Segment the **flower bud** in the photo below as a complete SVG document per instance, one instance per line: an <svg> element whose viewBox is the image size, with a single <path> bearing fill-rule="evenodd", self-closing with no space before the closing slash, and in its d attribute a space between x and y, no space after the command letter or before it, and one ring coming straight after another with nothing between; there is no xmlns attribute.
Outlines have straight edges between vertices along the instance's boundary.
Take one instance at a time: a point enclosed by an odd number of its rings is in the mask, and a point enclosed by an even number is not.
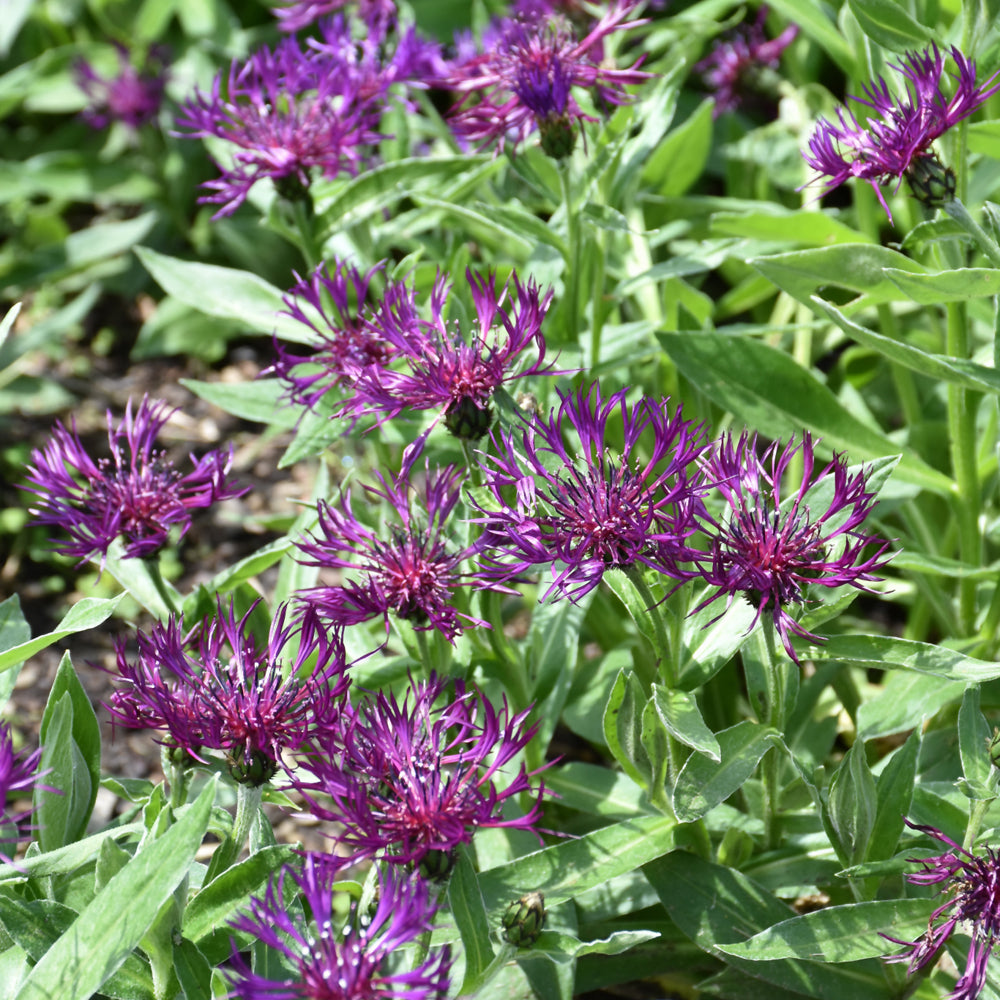
<svg viewBox="0 0 1000 1000"><path fill-rule="evenodd" d="M488 431L493 421L492 407L488 404L481 407L471 396L463 396L448 407L445 418L445 425L452 435L464 440L477 440L483 437Z"/></svg>
<svg viewBox="0 0 1000 1000"><path fill-rule="evenodd" d="M932 154L915 157L905 173L911 190L915 197L928 207L937 208L954 199L956 188L956 177L952 169L945 166Z"/></svg>
<svg viewBox="0 0 1000 1000"><path fill-rule="evenodd" d="M544 895L540 892L529 892L508 906L502 918L503 936L510 943L518 947L529 948L535 943L544 926L546 915L544 904Z"/></svg>

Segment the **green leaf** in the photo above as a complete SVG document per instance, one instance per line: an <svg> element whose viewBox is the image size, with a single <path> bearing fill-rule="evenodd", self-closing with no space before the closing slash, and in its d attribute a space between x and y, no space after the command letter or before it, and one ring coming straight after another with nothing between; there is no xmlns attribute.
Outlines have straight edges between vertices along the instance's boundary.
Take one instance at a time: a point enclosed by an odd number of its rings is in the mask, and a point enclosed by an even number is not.
<svg viewBox="0 0 1000 1000"><path fill-rule="evenodd" d="M242 419L287 429L294 428L302 415L301 408L289 405L283 397L284 390L280 379L259 379L245 383L208 383L182 378L179 382L197 396Z"/></svg>
<svg viewBox="0 0 1000 1000"><path fill-rule="evenodd" d="M36 877L67 874L74 871L91 861L100 849L103 842L110 837L123 838L137 836L141 831L141 824L133 823L107 830L56 850L26 858L18 862L18 866L4 866L0 871L0 882L19 882L31 877Z"/></svg>
<svg viewBox="0 0 1000 1000"><path fill-rule="evenodd" d="M76 829L81 804L73 795L75 771L82 768L82 762L78 763L79 755L72 742L73 702L70 693L64 692L56 699L50 697L46 705L47 731L41 742L39 770L47 772L46 786L37 783L34 790L34 811L38 827L37 840L43 852L51 851L73 842L71 831Z"/></svg>
<svg viewBox="0 0 1000 1000"><path fill-rule="evenodd" d="M745 720L717 734L721 760L716 762L696 753L689 757L677 778L673 792L674 811L679 822L692 822L700 818L739 789L752 774L760 760L780 735L768 726Z"/></svg>
<svg viewBox="0 0 1000 1000"><path fill-rule="evenodd" d="M945 705L957 701L962 697L964 686L961 682L943 681L935 675L900 671L888 674L879 693L860 704L857 717L858 737L866 740L903 732L921 725L924 719L931 717Z"/></svg>
<svg viewBox="0 0 1000 1000"><path fill-rule="evenodd" d="M466 964L463 982L459 992L463 994L474 993L494 959L494 950L490 938L490 928L485 905L479 886L476 872L464 845L460 850L448 887L448 896L450 911L460 932Z"/></svg>
<svg viewBox="0 0 1000 1000"><path fill-rule="evenodd" d="M314 344L315 332L291 317L279 314L285 309L282 291L255 274L237 269L179 259L162 254L148 247L135 247L135 253L154 279L169 295L204 314L240 321L250 330L295 343Z"/></svg>
<svg viewBox="0 0 1000 1000"><path fill-rule="evenodd" d="M991 731L980 709L980 690L978 684L971 684L966 688L958 716L959 749L964 779L959 785L969 798L977 800L991 800L996 797L993 768L988 752Z"/></svg>
<svg viewBox="0 0 1000 1000"><path fill-rule="evenodd" d="M642 870L658 894L671 919L701 948L725 960L743 972L777 986L816 1000L843 1000L848 997L863 997L867 1000L890 1000L891 995L879 965L873 962L844 967L790 959L774 962L755 962L724 954L718 946L719 941L733 942L750 937L793 916L789 908L740 872L710 863L686 852L675 852L643 866Z"/></svg>
<svg viewBox="0 0 1000 1000"><path fill-rule="evenodd" d="M123 554L122 540L116 539L110 547L104 561L105 568L137 602L158 619L164 620L182 604L180 595L170 582L164 579L158 581L147 561L141 558L126 558ZM167 596L173 605L168 603Z"/></svg>
<svg viewBox="0 0 1000 1000"><path fill-rule="evenodd" d="M858 244L842 244L816 249L800 250L752 259L747 262L789 295L806 305L818 289L833 285L859 293L863 297L847 306L851 311L882 302L903 300L905 296L896 284L887 277L886 269L894 269L919 275L925 273L925 269L904 255L882 246L862 243Z"/></svg>
<svg viewBox="0 0 1000 1000"><path fill-rule="evenodd" d="M849 962L892 954L900 950L900 946L880 935L888 934L903 940L917 940L925 934L934 902L924 899L856 903L825 908L783 921L741 942L729 944L721 943L716 946L723 953L757 962L793 959L807 959L835 963Z"/></svg>
<svg viewBox="0 0 1000 1000"><path fill-rule="evenodd" d="M617 931L603 939L584 942L572 936L554 931L543 931L532 947L532 952L545 954L555 962L566 962L587 954L616 955L643 943L660 937L659 931L641 930L633 931Z"/></svg>
<svg viewBox="0 0 1000 1000"><path fill-rule="evenodd" d="M69 929L79 916L75 911L57 902L48 899L24 901L0 894L0 923L34 962L38 963ZM149 967L138 955L130 954L122 966L102 986L101 995L116 1000L154 1000L154 992Z"/></svg>
<svg viewBox="0 0 1000 1000"><path fill-rule="evenodd" d="M877 352L893 362L934 379L974 389L1000 393L1000 374L995 370L968 360L927 353L914 346L885 336L853 322L835 307L814 296L809 300L815 308L826 315L853 340Z"/></svg>
<svg viewBox="0 0 1000 1000"><path fill-rule="evenodd" d="M652 701L659 717L668 731L680 742L717 762L721 761L721 750L718 740L705 723L694 697L686 692L669 689L654 683Z"/></svg>
<svg viewBox="0 0 1000 1000"><path fill-rule="evenodd" d="M896 52L904 52L925 46L931 42L933 37L932 32L909 15L904 6L895 0L849 0L849 5L864 33L879 45Z"/></svg>
<svg viewBox="0 0 1000 1000"><path fill-rule="evenodd" d="M940 678L970 682L983 682L1000 678L1000 664L976 659L946 647L893 637L865 635L844 635L833 637L822 645L808 647L803 653L803 658L818 661L842 660L854 665L886 669L908 669Z"/></svg>
<svg viewBox="0 0 1000 1000"><path fill-rule="evenodd" d="M666 814L671 812L669 800L666 791L670 765L670 735L651 698L645 705L642 712L640 734L640 742L650 764L650 776L648 789L650 801L655 808Z"/></svg>
<svg viewBox="0 0 1000 1000"><path fill-rule="evenodd" d="M85 832L95 803L100 780L101 745L100 728L88 696L77 676L68 651L61 659L40 724L40 740L43 745L51 744L59 735L49 733L52 712L63 697L68 697L70 703L69 754L72 769L70 774L54 778L55 784L64 794L60 798L60 810L66 810L64 832L57 835L59 842L46 847L42 830L39 837L44 850L63 846L80 838ZM46 805L51 809L54 798L51 793L42 793Z"/></svg>
<svg viewBox="0 0 1000 1000"><path fill-rule="evenodd" d="M15 594L0 603L0 656L12 648L28 642L31 637L30 627L21 610L19 596ZM0 674L0 708L6 703L13 692L21 664L14 663Z"/></svg>
<svg viewBox="0 0 1000 1000"><path fill-rule="evenodd" d="M917 274L904 270L888 267L883 269L884 275L910 298L919 303L932 305L1000 295L1000 273L996 269L982 268L959 268L952 270Z"/></svg>
<svg viewBox="0 0 1000 1000"><path fill-rule="evenodd" d="M696 336L660 333L656 336L681 373L710 399L751 427L767 427L771 437L791 436L806 429L821 437L821 448L847 452L855 462L900 454L899 446L849 413L826 385L782 351L767 344L721 334L701 333ZM928 465L913 452L903 451L896 474L902 480L945 496L951 493L951 479Z"/></svg>
<svg viewBox="0 0 1000 1000"><path fill-rule="evenodd" d="M478 882L488 910L494 919L498 919L510 901L518 899L528 890L543 892L549 907L572 898L609 880L674 849L675 820L657 815L640 817L603 828L574 840L566 841L481 873Z"/></svg>
<svg viewBox="0 0 1000 1000"><path fill-rule="evenodd" d="M743 213L721 212L712 215L710 221L710 236L738 236L753 239L792 241L812 247L819 247L842 243L856 243L867 240L865 235L846 225L831 215L814 209L791 210L775 204L762 203L757 210Z"/></svg>
<svg viewBox="0 0 1000 1000"><path fill-rule="evenodd" d="M414 190L440 191L444 181L462 174L476 175L483 180L501 168L502 161L483 155L458 155L451 157L423 157L398 160L366 170L347 182L338 181L328 185L322 182L316 184L313 191L317 214L321 222L320 239L325 241L331 234L345 225L354 212L371 219L373 213L411 195ZM437 183L419 185L415 182L425 180Z"/></svg>
<svg viewBox="0 0 1000 1000"><path fill-rule="evenodd" d="M294 858L294 849L288 845L277 845L261 849L220 874L197 893L185 909L182 930L185 937L201 948L211 962L221 962L229 952L227 923L248 900L251 895L257 893L282 866ZM222 932L219 940L213 939L214 932Z"/></svg>
<svg viewBox="0 0 1000 1000"><path fill-rule="evenodd" d="M679 684L684 690L691 691L705 683L727 664L750 634L757 612L743 597L736 597L728 609L722 611L716 602L688 615L683 622L683 652L679 662Z"/></svg>
<svg viewBox="0 0 1000 1000"><path fill-rule="evenodd" d="M110 617L121 599L120 595L111 599L84 598L74 604L60 622L54 631L26 641L22 641L0 653L0 671L9 669L18 665L41 650L70 635L98 626Z"/></svg>
<svg viewBox="0 0 1000 1000"><path fill-rule="evenodd" d="M182 938L179 944L173 944L173 960L174 972L187 1000L201 1000L212 996L211 984L212 978L212 967L196 946L190 940Z"/></svg>
<svg viewBox="0 0 1000 1000"><path fill-rule="evenodd" d="M616 818L629 818L648 811L648 806L644 804L641 790L637 784L629 778L606 767L579 761L571 762L545 770L545 784L559 799L561 805L598 815Z"/></svg>
<svg viewBox="0 0 1000 1000"><path fill-rule="evenodd" d="M652 777L652 765L641 742L642 716L646 700L640 683L633 672L622 669L619 673L611 692L604 716L604 732L610 750L629 776L643 788L647 788Z"/></svg>
<svg viewBox="0 0 1000 1000"><path fill-rule="evenodd" d="M683 195L701 177L711 149L714 101L709 99L702 102L689 118L667 135L651 155L643 172L643 178L654 183L658 182L658 194L668 197Z"/></svg>
<svg viewBox="0 0 1000 1000"><path fill-rule="evenodd" d="M205 832L215 794L215 781L208 784L196 801L162 837L149 844L96 895L93 900L33 969L21 989L19 1000L89 1000L128 957L188 871Z"/></svg>
<svg viewBox="0 0 1000 1000"><path fill-rule="evenodd" d="M831 779L828 801L830 821L840 843L839 854L846 864L857 864L867 859L867 853L870 838L874 825L877 807L875 782L867 763L864 741L858 739L854 742Z"/></svg>
<svg viewBox="0 0 1000 1000"><path fill-rule="evenodd" d="M876 861L892 857L895 851L904 826L904 817L909 813L916 776L921 739L920 731L915 729L904 744L895 752L878 777L876 788L877 798L877 809L871 839L866 856Z"/></svg>

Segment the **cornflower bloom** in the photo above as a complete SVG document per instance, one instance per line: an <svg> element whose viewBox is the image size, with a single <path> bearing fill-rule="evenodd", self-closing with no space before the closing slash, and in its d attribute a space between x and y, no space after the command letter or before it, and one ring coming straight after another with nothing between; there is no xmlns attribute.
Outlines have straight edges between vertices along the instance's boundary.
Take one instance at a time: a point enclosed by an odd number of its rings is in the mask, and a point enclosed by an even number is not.
<svg viewBox="0 0 1000 1000"><path fill-rule="evenodd" d="M310 408L315 408L328 391L349 379L348 372L371 365L385 366L397 349L362 320L371 279L383 266L379 265L363 275L354 267L338 262L331 273L324 262L308 278L302 279L296 273L297 283L284 298L286 313L312 331L318 340L311 356L291 354L280 341L275 341L276 358L267 373L274 373L285 383L290 400Z"/></svg>
<svg viewBox="0 0 1000 1000"><path fill-rule="evenodd" d="M105 78L98 74L91 64L84 60L77 61L74 66L75 82L90 100L90 104L80 115L94 129L103 129L113 122L119 121L135 131L154 118L160 109L168 76L164 67L167 56L164 47L152 47L147 56L147 65L142 72L133 65L125 46L116 45L119 67L117 76Z"/></svg>
<svg viewBox="0 0 1000 1000"><path fill-rule="evenodd" d="M457 611L452 602L455 591L466 582L459 565L471 554L472 549L450 549L444 528L460 497L461 471L452 466L427 472L421 491L422 511L415 510L407 466L390 485L378 474L381 487L363 486L368 495L386 501L400 523L384 536L360 522L352 511L350 490L344 493L340 510L322 501L318 505L318 533L299 543L300 556L306 565L351 570L358 575L335 586L322 586L300 591L298 598L321 618L341 627L383 616L388 635L390 613L409 621L418 630L436 629L451 642L464 627L475 625L488 627L488 623Z"/></svg>
<svg viewBox="0 0 1000 1000"><path fill-rule="evenodd" d="M27 466L28 485L20 487L40 498L29 510L37 523L62 526L71 539L54 541L55 547L65 555L82 561L100 554L103 562L114 539L123 538L125 557L147 557L166 545L171 527L179 525L181 537L191 525L191 510L210 507L215 502L243 495L250 488L239 486L227 478L232 464L232 452L211 451L200 459L191 458L195 468L183 476L154 444L157 436L174 411L165 403L144 398L133 415L131 399L120 424L114 430L110 410L107 415L111 458L91 459L71 422L71 430L57 421L51 442L43 449L32 450L32 465Z"/></svg>
<svg viewBox="0 0 1000 1000"><path fill-rule="evenodd" d="M401 971L396 963L404 946L414 943L432 930L436 907L426 883L395 868L380 872L374 915L366 917L354 902L345 928L334 916L335 868L309 854L300 870L287 866L269 884L263 899L251 897L249 911L233 920L231 926L281 953L295 973L293 979L274 980L253 972L239 953L232 955L233 971L227 973L232 996L245 1000L404 1000L442 1000L448 991L451 954L448 945L429 956L411 971ZM312 919L302 916L302 908L291 909L287 906L288 880L292 881Z"/></svg>
<svg viewBox="0 0 1000 1000"><path fill-rule="evenodd" d="M199 200L223 205L213 218L232 214L244 202L253 184L269 177L288 198L302 197L315 169L330 179L344 173L354 174L367 162L371 145L382 137L376 130L383 106L384 88L362 95L356 90L354 77L345 62L325 52L301 48L295 40L287 37L272 50L265 47L254 53L245 64L232 62L224 97L219 73L208 96L198 91L183 107L177 123L186 137L219 138L235 147L230 168L220 166L222 176L203 185L212 192Z"/></svg>
<svg viewBox="0 0 1000 1000"><path fill-rule="evenodd" d="M707 57L693 67L715 93L714 117L736 109L744 102L746 91L756 89L763 70L776 68L782 53L798 35L798 25L791 25L775 39L769 41L764 35L764 25L768 11L763 5L754 24L741 26L729 37L716 43Z"/></svg>
<svg viewBox="0 0 1000 1000"><path fill-rule="evenodd" d="M809 584L832 588L847 584L866 591L865 583L880 579L874 573L885 564L888 542L862 532L861 526L876 504L875 494L867 490L868 469L850 474L843 456L837 455L814 476L815 458L811 435L804 433L801 442L774 443L759 457L756 436L745 432L735 442L731 434L719 441L705 462L706 472L725 501L726 514L717 522L705 513L710 541L708 563L701 568L706 580L717 589L700 607L704 607L723 595L731 603L736 594L743 594L756 609L754 625L768 612L789 656L797 662L789 633L821 641L797 623L788 610L791 604L805 604L805 591ZM783 503L781 482L796 455L801 455L802 475L800 484ZM810 499L819 506L816 514L810 508Z"/></svg>
<svg viewBox="0 0 1000 1000"><path fill-rule="evenodd" d="M463 95L451 125L460 139L485 146L495 141L500 152L508 140L517 145L538 128L544 150L556 158L566 157L573 148L578 122L597 120L583 111L572 94L574 87L592 91L606 104L622 105L631 99L624 87L646 81L652 75L638 70L641 58L630 69L616 69L603 63L603 41L613 32L627 30L645 22L641 20L626 21L636 0L616 0L580 41L576 39L568 22L559 16L540 17L529 20L508 20L492 49L455 66L440 83Z"/></svg>
<svg viewBox="0 0 1000 1000"><path fill-rule="evenodd" d="M8 800L30 798L38 776L36 773L41 754L40 748L28 754L15 752L11 730L6 723L0 723L0 860L11 860L1 851L4 845L15 844L27 836L30 828L28 824L31 814L31 808L15 813L10 811ZM57 791L48 787L47 791Z"/></svg>
<svg viewBox="0 0 1000 1000"><path fill-rule="evenodd" d="M373 364L349 371L354 394L343 403L339 414L354 419L377 413L379 424L406 410L440 409L447 428L458 438L475 439L484 436L492 422L491 398L498 387L521 377L552 373L551 365L545 363L545 339L540 330L553 294L549 290L543 297L533 281L522 284L515 274L498 292L494 273L482 278L466 270L476 316L476 323L468 342L444 317L451 286L447 278L439 275L432 288L429 320L420 316L412 289L400 283L387 289L381 308L367 323L374 336L391 345L395 352L392 366ZM518 364L519 355L531 348L537 353L533 361Z"/></svg>
<svg viewBox="0 0 1000 1000"><path fill-rule="evenodd" d="M470 842L476 829L483 827L507 827L534 830L540 816L544 785L539 784L533 805L526 815L504 818L503 805L514 796L531 790L531 776L523 765L502 790L496 786L504 768L532 739L538 728L527 724L530 708L513 716L505 703L499 712L481 692L432 673L429 679L412 683L401 704L391 692L366 693L354 712L342 716L337 728L322 734L312 752L300 761L299 776L308 771L315 779L295 778L314 816L343 826L336 843L349 851L351 862L372 858L420 866L426 874L445 874L457 845Z"/></svg>
<svg viewBox="0 0 1000 1000"><path fill-rule="evenodd" d="M975 63L954 47L949 50L958 70L954 95L948 100L942 91L945 58L935 45L919 53L909 53L900 64L891 64L907 81L905 97L893 97L883 77L862 89L864 96L852 98L876 113L862 126L852 112L843 107L837 109L838 123L820 118L803 157L825 181L824 194L855 176L870 183L891 222L891 215L879 185L907 178L915 194L929 205L940 205L954 197L955 179L952 171L945 171L930 148L932 143L951 127L972 114L1000 88L996 73L977 88Z"/></svg>
<svg viewBox="0 0 1000 1000"><path fill-rule="evenodd" d="M965 969L948 1000L976 1000L985 984L987 964L1000 930L1000 857L994 849L987 847L985 856L973 855L935 828L914 824L907 821L907 825L947 844L950 850L938 856L909 860L921 866L921 871L905 876L910 883L918 885L943 885L949 897L931 914L926 933L914 942L903 941L883 934L888 940L906 947L907 952L886 958L887 962L908 962L907 974L912 974L935 960L956 927L967 928L971 938Z"/></svg>
<svg viewBox="0 0 1000 1000"><path fill-rule="evenodd" d="M279 29L286 32L295 32L308 27L319 19L335 13L353 5L351 0L292 0L292 2L273 8L272 12L278 21ZM385 31L395 22L397 13L394 0L358 0L357 7L358 16L370 27Z"/></svg>
<svg viewBox="0 0 1000 1000"><path fill-rule="evenodd" d="M296 751L320 730L333 725L343 710L348 683L344 647L339 633L328 635L308 613L298 624L286 627L284 606L276 613L266 642L262 643L251 632L250 619L256 604L240 619L220 602L217 613L186 632L181 616L154 625L148 634L137 631L138 659L129 660L124 638L116 642L118 676L124 684L116 689L108 708L117 722L129 728L149 728L163 731L165 744L181 747L198 761L206 748L226 753L233 776L241 782L259 786L274 777L284 751ZM310 672L306 662L315 654L316 663Z"/></svg>
<svg viewBox="0 0 1000 1000"><path fill-rule="evenodd" d="M520 578L538 567L551 566L552 581L543 598L556 593L576 601L597 586L608 568L627 570L641 563L680 581L694 574L679 565L692 557L685 540L696 531L701 487L696 462L707 446L701 427L683 419L679 406L671 416L666 401L644 398L629 408L624 389L603 400L597 382L574 395L559 393L560 405L546 420L535 416L521 432L502 432L484 470L486 488L492 495L489 507L477 505L484 528L480 543L483 579L505 581ZM621 421L624 437L620 451L607 425ZM572 430L580 445L575 451L564 442L564 430Z"/></svg>

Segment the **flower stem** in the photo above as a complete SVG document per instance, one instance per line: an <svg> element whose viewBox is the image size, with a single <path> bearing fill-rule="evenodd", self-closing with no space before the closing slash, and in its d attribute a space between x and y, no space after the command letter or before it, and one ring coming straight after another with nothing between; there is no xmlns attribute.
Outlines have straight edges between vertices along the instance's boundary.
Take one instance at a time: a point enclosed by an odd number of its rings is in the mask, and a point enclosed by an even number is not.
<svg viewBox="0 0 1000 1000"><path fill-rule="evenodd" d="M559 160L558 167L567 226L568 259L566 261L568 272L568 278L566 282L567 300L567 317L565 343L576 343L579 335L579 276L581 256L579 219L573 207L569 164L567 159ZM597 364L596 355L592 363Z"/></svg>
<svg viewBox="0 0 1000 1000"><path fill-rule="evenodd" d="M775 639L777 629L773 618L765 617L761 630L763 637L762 647L764 654L763 661L766 688L765 723L782 732L785 712L784 697L785 686L780 676L780 662ZM765 837L765 844L768 849L776 848L780 844L779 827L780 797L780 770L782 761L777 749L773 747L764 755L761 764Z"/></svg>
<svg viewBox="0 0 1000 1000"><path fill-rule="evenodd" d="M967 850L970 850L976 839L987 811L993 800L989 799L975 799L972 805L962 846Z"/></svg>
<svg viewBox="0 0 1000 1000"><path fill-rule="evenodd" d="M157 593L162 600L168 614L179 615L179 610L176 604L172 590L166 583L162 575L159 562L156 558L146 561L146 565L149 571L149 575Z"/></svg>
<svg viewBox="0 0 1000 1000"><path fill-rule="evenodd" d="M247 842L251 826L259 810L264 786L241 783L237 785L237 805L231 837L216 850L225 852L222 860L216 868L213 857L213 868L220 872L226 870L236 861L243 846Z"/></svg>

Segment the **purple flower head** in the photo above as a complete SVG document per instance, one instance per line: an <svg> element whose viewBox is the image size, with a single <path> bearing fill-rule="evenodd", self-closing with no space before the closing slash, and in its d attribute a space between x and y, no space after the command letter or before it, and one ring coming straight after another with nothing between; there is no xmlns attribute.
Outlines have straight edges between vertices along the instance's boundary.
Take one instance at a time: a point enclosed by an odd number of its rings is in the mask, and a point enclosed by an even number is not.
<svg viewBox="0 0 1000 1000"><path fill-rule="evenodd" d="M324 262L307 279L298 278L298 282L284 298L287 314L314 332L318 342L311 356L291 354L280 341L275 342L276 358L268 372L277 375L287 386L290 400L310 408L314 408L328 391L349 379L348 373L372 365L385 366L396 352L394 345L380 337L361 317L368 297L371 279L383 266L379 265L363 275L355 268L343 263L336 263L331 274Z"/></svg>
<svg viewBox="0 0 1000 1000"><path fill-rule="evenodd" d="M272 12L278 20L280 30L287 32L296 32L311 25L320 19L354 5L350 0L292 0L292 2L273 8ZM371 30L383 34L395 23L397 14L394 0L357 0L357 14Z"/></svg>
<svg viewBox="0 0 1000 1000"><path fill-rule="evenodd" d="M87 61L79 60L74 66L75 81L91 102L82 113L83 119L94 129L102 129L119 120L132 129L138 129L156 116L161 105L168 76L164 67L167 60L166 50L155 46L147 53L145 70L141 71L133 66L127 48L116 44L119 66L118 76L107 78L101 77Z"/></svg>
<svg viewBox="0 0 1000 1000"><path fill-rule="evenodd" d="M344 403L340 414L354 419L376 413L380 424L406 410L437 409L455 436L474 439L484 435L492 422L491 399L497 388L520 377L551 373L551 365L545 363L545 340L540 329L553 294L549 291L543 297L534 281L521 284L516 275L498 291L494 273L483 278L466 271L477 319L471 334L466 340L444 316L451 287L444 275L436 279L431 296L429 320L421 317L412 289L401 284L388 288L381 307L368 323L373 335L392 346L396 354L391 366L373 364L351 371L354 395ZM529 363L520 362L520 354L533 348L537 355Z"/></svg>
<svg viewBox="0 0 1000 1000"><path fill-rule="evenodd" d="M28 754L15 751L11 730L6 723L0 723L0 860L10 861L2 850L4 845L15 844L29 835L31 808L18 812L12 812L10 807L14 800L30 799L38 777L36 773L41 753L40 748ZM53 793L58 790L40 786Z"/></svg>
<svg viewBox="0 0 1000 1000"><path fill-rule="evenodd" d="M174 411L165 403L144 398L133 415L130 399L121 423L114 430L110 410L107 417L111 458L91 459L76 432L74 421L69 429L57 421L51 442L42 450L33 450L25 490L39 497L30 511L37 523L61 526L71 539L53 543L64 555L82 560L102 555L102 562L115 538L123 538L125 557L147 557L166 545L171 527L178 525L182 536L191 525L191 510L210 507L215 502L244 494L250 488L238 486L227 478L232 464L232 449L227 453L213 451L196 460L192 456L193 470L183 477L161 451L155 450L155 439Z"/></svg>
<svg viewBox="0 0 1000 1000"><path fill-rule="evenodd" d="M826 193L854 176L871 183L891 222L891 215L879 186L907 177L916 191L920 192L926 169L936 161L930 145L947 130L973 113L1000 88L996 73L977 88L975 63L954 47L949 50L958 69L955 92L949 100L942 92L945 58L935 45L920 53L909 53L895 68L907 82L905 97L895 98L882 78L862 88L864 96L853 98L875 112L864 125L859 123L852 112L842 107L837 110L838 123L820 118L804 154L805 160L824 180Z"/></svg>
<svg viewBox="0 0 1000 1000"><path fill-rule="evenodd" d="M575 138L575 123L594 119L584 113L571 93L574 87L594 92L605 104L620 105L631 100L624 87L642 82L652 75L638 70L641 59L630 69L615 69L603 63L603 40L613 32L627 30L645 22L625 20L635 5L635 0L616 0L581 40L577 40L567 20L557 16L508 20L494 45L487 51L453 67L443 84L463 95L459 108L451 120L459 139L485 146L495 141L500 152L508 140L517 144L538 128L544 149L556 158L569 154Z"/></svg>
<svg viewBox="0 0 1000 1000"><path fill-rule="evenodd" d="M490 508L479 506L484 531L480 542L484 578L507 581L550 565L553 579L543 597L556 593L577 600L597 586L606 570L642 564L680 580L694 575L679 565L692 558L685 541L696 529L701 487L696 461L707 446L701 427L684 420L679 407L670 415L666 400L643 399L629 408L624 389L603 400L597 382L573 395L560 393L560 406L545 420L536 416L521 433L503 432L496 441L498 456L489 456L484 485L493 494ZM580 445L568 446L563 434L570 429ZM616 445L615 436L620 422L624 444Z"/></svg>
<svg viewBox="0 0 1000 1000"><path fill-rule="evenodd" d="M488 623L461 613L452 604L455 591L467 582L459 567L472 550L450 548L445 526L460 497L461 471L452 466L427 472L420 494L420 510L414 505L408 466L391 485L377 473L382 487L364 486L368 495L388 502L399 524L386 532L375 531L359 521L352 510L350 490L345 492L340 509L320 501L318 533L300 543L301 554L306 565L349 570L357 575L337 586L321 586L299 592L300 600L321 618L341 627L383 616L388 634L390 613L411 622L416 630L436 629L451 642L466 627L474 625L488 627Z"/></svg>
<svg viewBox="0 0 1000 1000"><path fill-rule="evenodd" d="M736 109L743 103L747 91L754 88L755 80L763 68L777 68L782 51L798 36L798 25L791 25L775 39L769 41L764 34L764 25L768 10L763 5L754 24L742 26L729 37L716 43L707 57L694 66L694 70L701 74L707 84L715 93L714 116Z"/></svg>
<svg viewBox="0 0 1000 1000"><path fill-rule="evenodd" d="M436 908L427 883L395 868L380 871L374 914L369 917L353 905L345 928L334 914L334 867L311 854L300 870L287 866L269 885L263 899L251 898L249 911L232 922L232 926L284 955L287 963L295 971L293 979L272 980L252 971L239 953L232 957L233 972L228 974L232 997L248 1000L443 1000L448 991L451 956L448 946L435 952L410 971L401 971L398 962L404 948L432 930ZM294 884L310 917L302 917L301 909L291 910L286 904L289 880Z"/></svg>
<svg viewBox="0 0 1000 1000"><path fill-rule="evenodd" d="M985 983L988 960L1000 930L1000 858L994 849L987 847L985 856L973 855L935 828L914 824L907 821L907 825L940 841L950 848L946 853L928 858L909 860L921 866L921 871L906 876L908 882L919 885L942 885L949 897L931 915L926 933L912 943L884 935L889 940L906 947L906 952L885 959L889 962L908 962L907 974L912 974L935 960L956 927L969 933L971 938L965 969L948 1000L976 1000Z"/></svg>
<svg viewBox="0 0 1000 1000"><path fill-rule="evenodd" d="M315 752L300 764L316 779L296 782L317 817L343 825L337 843L351 852L351 859L379 858L398 863L410 863L437 870L437 863L460 844L470 842L477 827L508 827L534 829L539 819L544 786L539 785L535 801L527 814L505 819L502 806L513 796L532 791L531 776L524 766L500 789L502 769L530 742L538 728L527 724L528 710L512 716L505 701L499 711L478 691L434 674L427 680L413 683L401 703L391 693L366 694L354 713L341 717L339 729L322 736Z"/></svg>
<svg viewBox="0 0 1000 1000"><path fill-rule="evenodd" d="M121 681L108 708L118 723L130 728L153 728L165 733L163 742L181 747L199 761L205 748L225 752L237 780L259 785L273 777L284 751L295 751L323 729L334 725L344 706L348 685L344 648L339 633L328 634L308 612L300 623L286 627L284 606L276 614L266 642L262 643L252 634L249 621L254 607L238 620L232 608L225 609L220 602L217 613L187 632L180 616L154 625L148 634L137 631L138 659L128 660L125 639L117 642L117 668ZM316 665L310 670L306 662L315 655Z"/></svg>
<svg viewBox="0 0 1000 1000"><path fill-rule="evenodd" d="M865 583L880 579L874 573L885 564L888 542L863 533L861 527L877 501L867 487L868 470L850 474L843 456L837 455L814 476L815 457L811 435L805 433L800 443L793 439L783 447L777 441L758 457L756 436L744 432L737 441L729 434L719 441L705 463L707 474L722 495L726 512L719 522L705 515L710 539L710 565L704 566L704 577L717 589L701 606L705 606L724 594L730 603L736 594L743 594L757 610L754 624L769 612L787 653L797 662L789 633L820 641L797 623L788 610L790 605L805 603L805 590L810 584L831 588L847 585L866 590ZM803 469L801 484L783 501L782 482L796 454L801 454Z"/></svg>
<svg viewBox="0 0 1000 1000"><path fill-rule="evenodd" d="M178 126L191 131L179 134L195 137L224 139L235 148L230 167L220 167L223 176L204 185L215 193L201 197L201 201L222 204L215 218L231 214L242 204L255 182L268 177L293 198L309 186L314 168L330 179L344 173L355 174L368 160L370 146L382 136L376 131L383 104L384 89L360 93L351 66L328 50L302 49L294 39L286 38L273 49L260 48L242 65L234 60L229 71L225 98L222 94L221 74L215 78L210 95L199 92L184 105Z"/></svg>

